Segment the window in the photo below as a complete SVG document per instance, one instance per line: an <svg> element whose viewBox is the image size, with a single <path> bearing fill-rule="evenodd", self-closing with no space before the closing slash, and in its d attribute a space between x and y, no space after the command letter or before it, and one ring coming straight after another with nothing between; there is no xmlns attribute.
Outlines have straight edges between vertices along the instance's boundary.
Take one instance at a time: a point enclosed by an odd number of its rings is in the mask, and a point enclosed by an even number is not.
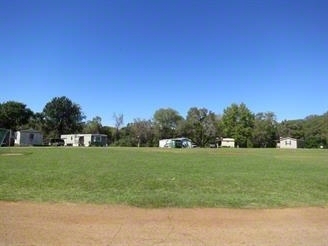
<svg viewBox="0 0 328 246"><path fill-rule="evenodd" d="M292 144L291 140L285 140L285 144L287 147L287 145L291 146Z"/></svg>

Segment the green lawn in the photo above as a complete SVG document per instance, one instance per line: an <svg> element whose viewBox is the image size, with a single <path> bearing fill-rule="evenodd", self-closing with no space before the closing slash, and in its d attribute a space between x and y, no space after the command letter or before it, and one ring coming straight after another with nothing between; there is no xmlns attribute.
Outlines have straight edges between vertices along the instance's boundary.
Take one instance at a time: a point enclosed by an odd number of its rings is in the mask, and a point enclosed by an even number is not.
<svg viewBox="0 0 328 246"><path fill-rule="evenodd" d="M16 201L25 200L44 202L67 202L113 204L124 204L143 207L227 207L258 208L308 206L328 206L328 151L300 149L294 150L268 149L170 149L148 148L63 148L33 147L31 148L0 148L0 200ZM19 153L22 155L7 155Z"/></svg>

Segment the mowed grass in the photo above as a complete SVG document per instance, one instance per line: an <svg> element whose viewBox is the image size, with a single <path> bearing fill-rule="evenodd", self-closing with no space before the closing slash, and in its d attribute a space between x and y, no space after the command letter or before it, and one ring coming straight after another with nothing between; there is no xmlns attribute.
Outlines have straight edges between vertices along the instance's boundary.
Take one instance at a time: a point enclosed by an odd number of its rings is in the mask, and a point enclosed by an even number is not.
<svg viewBox="0 0 328 246"><path fill-rule="evenodd" d="M258 208L315 206L328 206L328 151L299 149L295 150L269 149L171 149L149 148L63 148L32 147L30 148L0 148L0 200L18 201L25 200L41 202L65 202L132 205L142 207L213 207Z"/></svg>

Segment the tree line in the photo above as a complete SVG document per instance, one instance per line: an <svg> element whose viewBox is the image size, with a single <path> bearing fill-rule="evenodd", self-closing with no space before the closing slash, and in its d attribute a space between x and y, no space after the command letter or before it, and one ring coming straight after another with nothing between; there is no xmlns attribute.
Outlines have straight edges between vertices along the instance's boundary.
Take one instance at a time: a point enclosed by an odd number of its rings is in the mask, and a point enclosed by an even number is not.
<svg viewBox="0 0 328 246"><path fill-rule="evenodd" d="M152 119L135 119L124 126L124 114L114 115L115 126L103 126L101 116L96 116L91 120L85 121L86 118L78 104L63 96L54 98L46 104L41 112L34 112L23 103L15 101L0 102L0 128L16 130L33 128L42 132L46 141L51 138L59 138L61 134L90 133L98 133L108 135L108 145L121 146L157 146L160 139L180 137L190 138L198 147L205 147L218 142L224 137L234 138L236 143L240 147L275 147L278 139L282 137L292 137L302 141L304 147L309 148L328 147L328 111L322 115L310 115L304 119L277 121L276 116L273 112L266 112L254 113L243 103L239 104L233 103L229 106L219 115L205 108L191 107L184 118L173 108L163 108L156 110Z"/></svg>

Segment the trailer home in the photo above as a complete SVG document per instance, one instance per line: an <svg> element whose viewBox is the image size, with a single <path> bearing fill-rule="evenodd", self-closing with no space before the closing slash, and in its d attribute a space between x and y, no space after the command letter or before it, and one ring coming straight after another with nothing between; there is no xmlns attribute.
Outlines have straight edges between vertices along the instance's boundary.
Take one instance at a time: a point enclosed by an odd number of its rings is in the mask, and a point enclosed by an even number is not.
<svg viewBox="0 0 328 246"><path fill-rule="evenodd" d="M235 146L235 139L231 138L222 138L221 143L221 147L227 147L234 148Z"/></svg>
<svg viewBox="0 0 328 246"><path fill-rule="evenodd" d="M164 148L192 148L193 146L192 141L190 139L186 138L174 138L170 139L165 139L159 140L159 147Z"/></svg>
<svg viewBox="0 0 328 246"><path fill-rule="evenodd" d="M65 140L64 141L64 145L67 146L87 146L85 147L92 146L107 146L107 135L103 134L64 134L66 135L61 135L61 139Z"/></svg>
<svg viewBox="0 0 328 246"><path fill-rule="evenodd" d="M289 137L281 137L278 143L277 142L277 147L279 148L290 149L294 149L298 148L298 143L297 139L296 139Z"/></svg>
<svg viewBox="0 0 328 246"><path fill-rule="evenodd" d="M27 129L29 130L24 130L16 131L15 134L15 145L24 146L43 145L43 134L40 132L36 130L32 129Z"/></svg>

